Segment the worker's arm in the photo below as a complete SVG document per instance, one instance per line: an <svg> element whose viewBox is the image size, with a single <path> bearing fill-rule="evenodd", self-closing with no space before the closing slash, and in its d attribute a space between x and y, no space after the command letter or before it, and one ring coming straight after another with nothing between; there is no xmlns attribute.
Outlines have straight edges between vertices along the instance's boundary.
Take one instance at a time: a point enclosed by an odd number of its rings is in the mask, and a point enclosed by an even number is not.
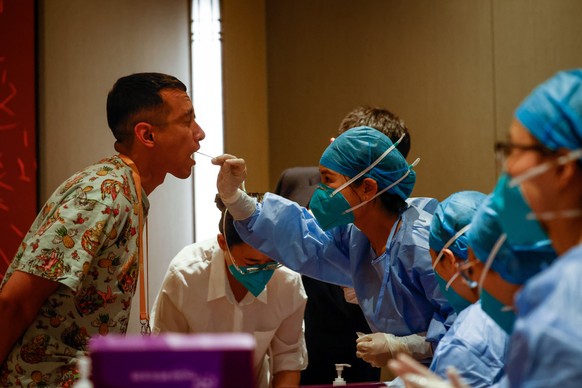
<svg viewBox="0 0 582 388"><path fill-rule="evenodd" d="M16 270L11 276L0 291L0 364L2 364L12 349L16 342L35 319L43 303L50 295L56 291L60 284L57 282Z"/></svg>
<svg viewBox="0 0 582 388"><path fill-rule="evenodd" d="M276 388L291 387L298 387L300 382L300 371L283 370L285 371L280 371L274 374L272 387Z"/></svg>

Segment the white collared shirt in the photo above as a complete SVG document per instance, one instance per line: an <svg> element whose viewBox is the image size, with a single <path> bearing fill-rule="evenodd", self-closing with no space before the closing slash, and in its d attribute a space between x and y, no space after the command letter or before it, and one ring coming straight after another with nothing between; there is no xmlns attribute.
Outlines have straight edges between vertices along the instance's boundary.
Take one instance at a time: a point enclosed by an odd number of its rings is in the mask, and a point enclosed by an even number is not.
<svg viewBox="0 0 582 388"><path fill-rule="evenodd" d="M171 262L152 310L152 330L155 334L162 332L200 333L241 332L253 334L257 343L254 359L257 387L268 387L268 376L284 370L303 370L307 365L307 356L303 328L303 318L307 297L302 284L300 275L284 267L277 269L263 291L256 298L249 291L241 301L237 302L231 290L226 273L227 270L223 253L215 238L187 246L178 253ZM269 367L268 352L271 358L272 367Z"/></svg>

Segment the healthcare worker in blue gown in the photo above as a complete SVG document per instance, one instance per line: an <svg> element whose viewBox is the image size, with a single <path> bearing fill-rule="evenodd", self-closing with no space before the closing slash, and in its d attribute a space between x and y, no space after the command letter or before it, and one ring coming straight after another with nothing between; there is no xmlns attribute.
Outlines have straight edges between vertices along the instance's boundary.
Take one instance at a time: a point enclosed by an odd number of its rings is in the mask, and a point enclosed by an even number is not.
<svg viewBox="0 0 582 388"><path fill-rule="evenodd" d="M500 222L508 240L530 242L548 236L559 257L546 269L528 280L515 299L517 317L510 340L506 369L507 377L500 385L514 387L579 387L582 380L582 311L579 307L582 303L582 191L582 68L560 72L533 90L517 109L510 130L510 141L497 147L506 153L505 167L506 173L500 178L494 194ZM390 364L410 378L411 387L435 386L434 380L405 357ZM461 387L465 386L453 378L448 386Z"/></svg>
<svg viewBox="0 0 582 388"><path fill-rule="evenodd" d="M504 374L503 370L509 337L482 309L477 288L477 282L471 280L467 273L472 270L466 266L469 256L468 234L472 228L472 219L487 197L484 193L472 191L461 191L453 194L440 203L433 217L430 229L429 245L435 272L439 284L458 315L452 326L438 344L429 369L441 377L446 377L446 368L453 364L463 379L474 388L488 387L499 381ZM492 248L487 239L473 241L472 249L481 252ZM476 225L477 233L480 225Z"/></svg>
<svg viewBox="0 0 582 388"><path fill-rule="evenodd" d="M327 147L320 160L321 183L311 199L310 208L314 215L298 205L279 196L267 193L262 204L258 204L238 188L246 177L245 161L230 155L222 155L212 161L221 166L217 184L219 193L235 219L240 220L234 223L245 242L299 273L327 282L355 288L357 299L373 332L389 333L394 337L390 344L392 354L403 352L413 355L417 359L430 362L434 346L452 323L456 315L439 288L432 269L428 246L428 235L432 214L407 203L416 179L414 172L389 138L377 130L367 127L357 127L346 131Z"/></svg>
<svg viewBox="0 0 582 388"><path fill-rule="evenodd" d="M410 376L404 377L409 387L434 387L445 388L439 377L447 377L448 368L453 366L463 382L453 387L490 387L506 386L508 382L504 369L511 367L506 364L509 336L513 330L515 319L514 295L528 280L550 266L557 256L548 238L540 235L528 241L521 239L521 245L510 245L509 236L514 240L519 233L505 233L502 227L508 220L498 212L504 205L493 195L489 195L473 215L470 225L457 232L456 237L462 233L466 235L468 246L466 263L458 266L457 276L448 281L447 285L453 286L459 277L474 290L478 287L480 303L464 309L440 343L436 350L431 368L435 375L426 370L419 372L422 377L423 384L411 383ZM411 371L391 362L390 367L400 376ZM451 272L444 269L439 256L435 259L437 271L442 270L445 277ZM478 304L480 318L470 317L466 313L475 313ZM438 210L433 219L433 226L439 217ZM457 288L463 296L471 295ZM460 301L452 306L460 305L462 301L458 298L451 298Z"/></svg>
<svg viewBox="0 0 582 388"><path fill-rule="evenodd" d="M507 182L508 189L499 194L511 209L524 209L521 213L507 219L508 239L513 238L508 230L521 231L528 235L536 235L541 231L549 236L553 246L560 256L551 266L530 280L516 298L516 305L519 315L514 327L508 359L508 374L510 385L517 387L579 387L582 380L582 308L582 237L582 68L559 73L535 89L516 110L515 119L510 129L509 155L505 163L507 173L512 179ZM533 215L540 223L529 221ZM516 191L522 195L512 195Z"/></svg>

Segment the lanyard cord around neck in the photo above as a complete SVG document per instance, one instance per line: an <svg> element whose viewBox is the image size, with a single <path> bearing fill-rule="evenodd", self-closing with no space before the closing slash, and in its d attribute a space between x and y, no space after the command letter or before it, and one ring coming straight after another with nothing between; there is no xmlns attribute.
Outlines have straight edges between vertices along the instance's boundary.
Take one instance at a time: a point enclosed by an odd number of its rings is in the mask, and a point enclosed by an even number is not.
<svg viewBox="0 0 582 388"><path fill-rule="evenodd" d="M142 190L140 175L136 165L130 158L120 153L119 156L132 170L132 176L135 184L138 201L138 217L139 221L138 236L139 275L140 293L140 313L141 335L151 335L151 330L149 316L149 301L148 297L149 289L149 282L148 269L149 271L148 254L149 249L148 242L148 236L147 219L146 222L146 240L145 263L144 267L143 233L144 225Z"/></svg>

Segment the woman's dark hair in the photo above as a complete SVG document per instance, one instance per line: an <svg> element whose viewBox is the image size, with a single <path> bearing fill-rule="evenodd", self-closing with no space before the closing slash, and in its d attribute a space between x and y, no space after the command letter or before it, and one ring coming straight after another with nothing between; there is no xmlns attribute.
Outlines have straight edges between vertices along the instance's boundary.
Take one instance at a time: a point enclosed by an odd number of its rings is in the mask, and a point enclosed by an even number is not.
<svg viewBox="0 0 582 388"><path fill-rule="evenodd" d="M242 244L244 242L236 230L234 225L234 221L232 215L227 210L227 209L219 195L220 194L216 194L215 199L215 203L217 207L221 212L221 216L218 227L221 234L225 237L227 245L231 248L234 246ZM246 193L250 196L257 199L258 202L261 202L264 194L262 193Z"/></svg>

